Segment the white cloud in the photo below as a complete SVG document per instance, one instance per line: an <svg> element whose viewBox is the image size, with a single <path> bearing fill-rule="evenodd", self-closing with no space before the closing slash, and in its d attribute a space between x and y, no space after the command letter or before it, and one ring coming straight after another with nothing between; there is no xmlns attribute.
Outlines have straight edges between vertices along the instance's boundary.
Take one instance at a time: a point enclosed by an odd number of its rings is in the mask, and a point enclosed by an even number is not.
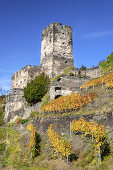
<svg viewBox="0 0 113 170"><path fill-rule="evenodd" d="M112 35L113 33L113 31L106 31L102 32L98 32L86 34L81 37L86 38L92 38L95 37L93 38L98 37L109 35Z"/></svg>

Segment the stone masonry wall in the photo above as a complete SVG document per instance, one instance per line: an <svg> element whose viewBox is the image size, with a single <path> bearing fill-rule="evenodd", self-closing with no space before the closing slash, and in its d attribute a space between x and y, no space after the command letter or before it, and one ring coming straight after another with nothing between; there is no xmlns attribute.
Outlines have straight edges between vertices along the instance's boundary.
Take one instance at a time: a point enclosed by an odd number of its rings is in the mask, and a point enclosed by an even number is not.
<svg viewBox="0 0 113 170"><path fill-rule="evenodd" d="M27 106L27 102L25 100L23 96L23 89L17 89L19 88L15 89L17 88L13 89L9 95L7 96L5 108L5 117L4 119L6 123L10 121L17 115L17 116L22 118L25 119L29 117L31 112L35 111L39 111L40 109L41 102L40 104L40 102L35 105L31 106Z"/></svg>
<svg viewBox="0 0 113 170"><path fill-rule="evenodd" d="M44 72L49 75L50 79L51 78L60 73L64 70L64 68L71 66L74 66L73 57L73 53L72 36L72 27L64 25L62 27L62 24L58 23L53 23L48 26L48 27L43 30L42 35L41 53L41 67Z"/></svg>
<svg viewBox="0 0 113 170"><path fill-rule="evenodd" d="M49 90L50 95L50 99L52 100L58 97L59 96L64 96L68 95L72 93L73 93L77 92L76 93L80 92L80 86L85 83L85 82L89 80L90 79L86 77L82 78L77 77L73 76L69 76L69 75L67 76L58 78L57 80L53 82L50 88L50 92Z"/></svg>
<svg viewBox="0 0 113 170"><path fill-rule="evenodd" d="M38 132L42 135L48 134L47 133L47 131L50 124L53 124L54 130L61 135L69 134L70 128L70 121L74 120L72 119L80 120L78 119L82 117L80 116L75 114L74 116L69 116L54 118L41 118L41 119L39 118L38 120L34 119L33 123L36 128L37 128L37 132ZM97 123L102 122L102 123L105 127L106 130L108 130L112 129L113 125L112 120L113 122L113 116L111 115L104 115L100 114L102 115L83 115L82 118L87 121L93 121Z"/></svg>
<svg viewBox="0 0 113 170"><path fill-rule="evenodd" d="M87 70L80 70L81 77L82 76L84 76L92 78L96 78L101 76L100 69L98 65L97 67L87 68L85 69Z"/></svg>
<svg viewBox="0 0 113 170"><path fill-rule="evenodd" d="M19 88L23 89L31 79L33 79L39 74L40 74L41 71L39 66L33 66L29 65L25 67L18 71L13 75L12 74L11 89L15 88Z"/></svg>

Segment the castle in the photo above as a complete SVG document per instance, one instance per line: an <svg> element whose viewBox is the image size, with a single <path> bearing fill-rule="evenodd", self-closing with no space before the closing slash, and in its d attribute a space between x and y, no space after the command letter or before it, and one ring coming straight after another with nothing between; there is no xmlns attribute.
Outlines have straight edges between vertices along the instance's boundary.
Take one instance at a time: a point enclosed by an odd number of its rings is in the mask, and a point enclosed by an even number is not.
<svg viewBox="0 0 113 170"><path fill-rule="evenodd" d="M7 97L5 109L5 121L7 122L11 119L16 115L27 117L29 116L30 111L34 111L34 110L39 109L39 104L37 107L37 105L31 110L31 108L26 106L25 104L25 100L23 97L23 90L24 88L31 79L33 79L42 72L44 72L51 78L59 74L62 74L65 68L70 67L74 67L73 50L72 31L72 27L65 25L60 24L62 23L52 23L48 26L42 32L41 53L41 57L40 66L33 66L29 65L16 72L12 77L11 86L11 92ZM53 84L51 85L49 93L50 93L50 99L52 100L62 95L67 95L73 92L79 92L80 88L80 85L92 78L95 78L100 76L100 71L99 67L92 67L94 68L89 68L85 70L79 70L75 68L73 70L73 75L75 76L71 76L67 75L53 82ZM81 78L77 75L81 74Z"/></svg>

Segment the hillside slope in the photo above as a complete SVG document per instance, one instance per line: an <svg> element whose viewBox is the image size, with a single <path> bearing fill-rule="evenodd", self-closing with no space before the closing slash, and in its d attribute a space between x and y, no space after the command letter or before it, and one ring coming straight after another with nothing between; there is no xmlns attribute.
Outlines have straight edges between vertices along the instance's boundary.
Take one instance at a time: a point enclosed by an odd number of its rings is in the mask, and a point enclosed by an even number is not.
<svg viewBox="0 0 113 170"><path fill-rule="evenodd" d="M80 107L78 110L66 113L49 113L47 114L41 113L38 115L38 119L35 117L23 122L19 118L16 122L0 128L0 155L1 169L28 169L26 170L33 169L41 169L39 170L48 169L60 170L65 169L66 170L73 169L107 169L113 169L113 114L112 116L113 110L113 89L109 89L104 86L98 86L98 87L87 89L87 91L81 91L81 96L83 93L87 94L90 92L96 93L96 97L94 101L90 103L83 107ZM102 162L100 166L99 159L98 154L99 153L95 154L95 149L94 144L89 136L85 137L83 133L74 133L76 132L70 134L70 121L72 122L73 119L79 120L81 118L89 122L94 122L97 124L103 124L105 128L106 134L106 139L103 146L103 150L101 154ZM55 131L60 135L61 139L64 139L69 142L72 146L71 153L68 164L66 162L66 157L61 157L60 153L53 157L53 152L54 154L53 148L48 138L47 132L48 128L51 123L52 123ZM27 128L27 124L33 124L36 128L37 133L36 138L36 145L35 156L31 155L31 152L29 152L30 132Z"/></svg>

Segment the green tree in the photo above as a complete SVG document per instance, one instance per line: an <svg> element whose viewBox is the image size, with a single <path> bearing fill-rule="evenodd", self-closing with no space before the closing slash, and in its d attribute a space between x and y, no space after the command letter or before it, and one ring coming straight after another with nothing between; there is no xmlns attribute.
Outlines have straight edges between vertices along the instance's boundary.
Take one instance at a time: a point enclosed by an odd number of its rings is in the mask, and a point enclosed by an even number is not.
<svg viewBox="0 0 113 170"><path fill-rule="evenodd" d="M35 78L35 79L30 81L24 89L24 96L27 102L32 104L36 104L37 102L41 101L42 97L47 93L50 83L50 80L48 76L43 73L42 73Z"/></svg>
<svg viewBox="0 0 113 170"><path fill-rule="evenodd" d="M86 66L82 65L83 66L79 69L82 70L86 70Z"/></svg>
<svg viewBox="0 0 113 170"><path fill-rule="evenodd" d="M106 70L107 68L111 66L112 68L113 66L113 52L112 54L108 56L106 61L100 62L99 65L100 65L102 69Z"/></svg>

